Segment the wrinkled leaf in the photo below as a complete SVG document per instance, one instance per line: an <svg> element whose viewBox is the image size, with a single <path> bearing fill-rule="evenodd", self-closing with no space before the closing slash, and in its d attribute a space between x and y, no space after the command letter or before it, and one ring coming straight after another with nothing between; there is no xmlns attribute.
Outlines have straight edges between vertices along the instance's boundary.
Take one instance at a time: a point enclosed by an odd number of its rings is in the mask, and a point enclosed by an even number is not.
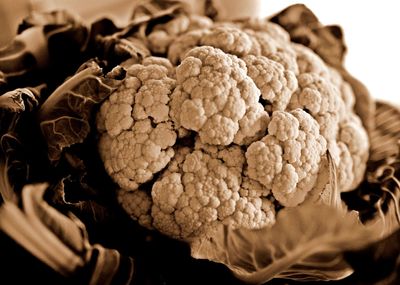
<svg viewBox="0 0 400 285"><path fill-rule="evenodd" d="M0 70L0 92L2 89L7 83L6 77L4 73Z"/></svg>
<svg viewBox="0 0 400 285"><path fill-rule="evenodd" d="M341 279L351 274L352 270L342 257L342 251L358 248L372 241L374 237L371 232L360 224L357 216L353 213L346 213L327 206L319 205L307 205L294 208L285 208L278 213L276 224L269 228L254 230L241 229L233 230L226 226L221 226L212 234L206 238L193 242L191 246L192 250L192 257L206 259L224 264L229 267L238 278L248 283L261 284L275 278L284 278L304 281L319 280L334 280Z"/></svg>
<svg viewBox="0 0 400 285"><path fill-rule="evenodd" d="M146 0L142 1L138 1L134 4L132 16L130 22L125 27L121 28L117 27L112 20L105 18L93 23L92 25L90 38L91 40L91 47L99 57L109 62L112 66L128 60L132 63L138 63L144 58L150 55L150 50L146 47L147 35L151 28L157 24L173 17L177 14L184 11L186 5L179 1L151 1Z"/></svg>
<svg viewBox="0 0 400 285"><path fill-rule="evenodd" d="M26 125L26 121L33 122L30 120L31 113L38 106L41 93L45 86L42 85L35 88L19 88L15 90L7 92L0 96L0 175L5 179L1 179L0 197L4 200L8 200L12 201L17 199L18 193L24 184L28 181L30 174L30 165L22 132L26 132L31 126ZM30 142L34 141L31 138Z"/></svg>
<svg viewBox="0 0 400 285"><path fill-rule="evenodd" d="M66 177L61 180L52 190L48 198L51 202L51 203L59 208L71 211L82 219L93 224L101 223L109 219L111 214L106 206L99 203L96 199L96 194L93 189L90 189L89 185L82 181L76 181L71 177ZM90 191L93 193L88 193ZM66 192L68 192L68 197Z"/></svg>
<svg viewBox="0 0 400 285"><path fill-rule="evenodd" d="M43 201L44 192L48 185L43 185L43 187L37 187L35 188L31 185L27 185L22 193L23 207L25 212L32 223L40 221L40 225L49 229L66 245L77 254L83 254L88 248L87 240L85 230L85 226L76 218L72 216L69 218L59 212L48 204Z"/></svg>
<svg viewBox="0 0 400 285"><path fill-rule="evenodd" d="M96 41L96 47L97 51L96 53L100 55L100 57L108 61L111 66L119 64L127 59L133 63L138 63L142 61L145 57L150 56L150 52L142 41L138 39L133 37L121 38L120 38L113 35L109 36L97 36Z"/></svg>
<svg viewBox="0 0 400 285"><path fill-rule="evenodd" d="M377 284L393 285L397 284L400 279L400 230L397 231L385 238L363 248L358 250L345 252L344 256L346 260L352 267L355 271L355 276L358 280L366 282L370 284L378 283Z"/></svg>
<svg viewBox="0 0 400 285"><path fill-rule="evenodd" d="M84 26L83 22L70 12L64 11L53 11L40 13L36 12L31 14L24 18L18 29L18 34L11 42L0 49L0 69L3 75L0 85L11 85L11 89L20 86L21 82L25 82L25 84L34 85L45 82L50 78L54 81L55 78L59 79L64 77L75 70L78 64L82 59L88 39L88 29Z"/></svg>
<svg viewBox="0 0 400 285"><path fill-rule="evenodd" d="M28 88L19 88L12 91L7 92L0 96L0 109L15 113L19 113L25 111L25 109L31 110L39 104L37 99L32 89Z"/></svg>
<svg viewBox="0 0 400 285"><path fill-rule="evenodd" d="M77 73L67 80L52 93L42 105L39 110L39 116L40 128L48 146L48 156L51 162L55 163L60 159L63 149L84 141L90 130L90 120L92 117L92 110L96 104L100 103L110 95L121 84L121 80L125 75L124 70L117 68L104 75L101 67L94 61L89 61L81 66Z"/></svg>
<svg viewBox="0 0 400 285"><path fill-rule="evenodd" d="M397 108L387 103L378 101L376 103L376 113L375 118L376 128L371 132L370 137L370 164L379 162L384 160L389 157L398 156L400 153L400 148L398 142L400 139L400 110Z"/></svg>
<svg viewBox="0 0 400 285"><path fill-rule="evenodd" d="M343 195L347 204L353 209L358 210L364 218L365 223L383 238L359 249L345 252L345 258L355 271L354 278L367 284L394 285L398 284L400 278L399 274L400 270L400 187L400 142L398 138L399 122L396 118L399 112L394 107L377 101L377 111L376 118L377 128L371 135L371 148L366 179L356 190Z"/></svg>
<svg viewBox="0 0 400 285"><path fill-rule="evenodd" d="M57 236L46 227L35 213L29 210L26 214L18 208L14 203L6 202L0 209L0 229L6 233L25 249L59 273L66 276L72 273L78 268L83 266L83 261L80 257L76 255L66 246L59 240ZM29 192L35 191L35 194L41 196L46 187L45 183L36 185L31 185L24 189ZM33 196L27 195L24 198L28 200ZM74 229L66 229L69 231Z"/></svg>
<svg viewBox="0 0 400 285"><path fill-rule="evenodd" d="M49 62L47 64L48 67L52 68L52 71L61 72L61 70L65 77L68 74L73 72L78 62L82 62L82 54L84 54L88 40L89 33L88 29L81 18L76 14L70 11L64 10L53 10L55 11L36 12L29 14L18 27L18 33L37 27L41 28L46 39Z"/></svg>
<svg viewBox="0 0 400 285"><path fill-rule="evenodd" d="M371 185L375 184L380 191L379 196L380 197L375 205L379 214L376 218L368 222L375 227L377 231L381 231L381 235L384 236L389 235L396 231L400 228L400 154L396 157L390 157L379 167L373 173L368 173L367 180ZM400 149L400 140L397 145Z"/></svg>
<svg viewBox="0 0 400 285"><path fill-rule="evenodd" d="M273 16L270 20L280 25L289 32L292 41L302 44L313 50L327 63L335 67L341 67L344 61L344 57L347 49L343 37L343 33L340 26L325 26L320 23L316 15L306 6L302 4L295 4L290 6Z"/></svg>
<svg viewBox="0 0 400 285"><path fill-rule="evenodd" d="M29 172L30 169L23 152L22 151L23 147L19 139L14 135L9 134L1 135L0 144L0 174L2 178L0 181L0 201L17 201L18 199L20 189L24 183L28 180Z"/></svg>
<svg viewBox="0 0 400 285"><path fill-rule="evenodd" d="M46 184L25 185L22 194L22 208L7 200L0 208L0 230L10 237L23 248L55 271L67 278L78 278L79 284L130 284L133 276L134 269L133 258L123 257L117 250L107 249L97 244L91 246L85 227L80 220L73 216L67 216L58 211L43 200L43 195L47 188ZM82 282L82 278L87 279Z"/></svg>
<svg viewBox="0 0 400 285"><path fill-rule="evenodd" d="M47 42L43 30L39 27L32 27L32 28L24 31L18 35L8 44L0 48L0 69L4 75L4 79L8 82L11 80L25 78L27 74L44 67L48 64Z"/></svg>

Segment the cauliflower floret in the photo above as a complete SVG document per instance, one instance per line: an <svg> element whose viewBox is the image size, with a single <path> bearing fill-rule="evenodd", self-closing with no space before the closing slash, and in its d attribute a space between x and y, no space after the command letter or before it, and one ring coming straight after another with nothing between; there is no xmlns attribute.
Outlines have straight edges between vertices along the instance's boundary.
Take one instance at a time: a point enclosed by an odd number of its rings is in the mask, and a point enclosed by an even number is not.
<svg viewBox="0 0 400 285"><path fill-rule="evenodd" d="M352 167L352 173L354 174L354 178L351 183L348 184L348 187L340 189L343 191L347 191L353 189L361 182L364 177L364 173L366 168L366 164L368 157L369 144L368 141L368 135L366 131L362 126L361 120L353 114L354 115L349 116L349 119L340 125L339 134L339 140L345 144L351 156L353 162ZM343 167L348 167L348 164Z"/></svg>
<svg viewBox="0 0 400 285"><path fill-rule="evenodd" d="M320 133L329 141L336 139L340 118L344 116L344 104L342 100L338 89L327 79L315 73L304 73L298 76L299 90L292 97L291 108L302 108L310 112L320 125Z"/></svg>
<svg viewBox="0 0 400 285"><path fill-rule="evenodd" d="M299 85L299 89L294 93L289 104L289 109L302 108L308 111L317 122L320 128L320 132L325 139L337 169L338 173L342 173L339 184L341 191L347 191L353 189L361 182L365 170L369 147L367 134L360 120L354 113L354 95L349 85L343 81L339 74L326 66L321 59L310 50L305 47L296 46L295 48L299 53L298 60L301 72L297 77ZM349 162L352 166L352 173L355 175L344 175L345 172L349 170ZM350 148L354 145L355 152L351 152ZM352 162L351 164L348 155L350 152ZM345 134L343 139L342 132L343 129ZM339 146L342 141L345 144Z"/></svg>
<svg viewBox="0 0 400 285"><path fill-rule="evenodd" d="M352 113L354 109L355 103L355 94L354 96L353 90L351 86L348 82L344 81L339 72L333 68L329 67L330 79L333 85L337 87L346 109L346 111Z"/></svg>
<svg viewBox="0 0 400 285"><path fill-rule="evenodd" d="M296 59L299 70L299 74L308 73L314 73L319 75L323 77L328 77L329 73L328 67L325 64L321 58L310 49L300 44L292 43L291 45L296 53Z"/></svg>
<svg viewBox="0 0 400 285"><path fill-rule="evenodd" d="M256 18L250 18L242 23L242 28L244 29L248 29L268 34L269 38L270 38L276 41L284 43L289 43L290 41L290 36L282 27L277 24L271 22L264 19Z"/></svg>
<svg viewBox="0 0 400 285"><path fill-rule="evenodd" d="M271 191L267 188L257 181L248 177L247 172L245 172L242 181L241 187L239 191L241 197L255 198L258 197L265 198L269 195Z"/></svg>
<svg viewBox="0 0 400 285"><path fill-rule="evenodd" d="M238 28L231 26L218 26L211 29L205 36L201 38L200 44L205 45L212 46L220 49L227 53L236 55L240 57L250 53L252 49L252 41L248 34L247 34Z"/></svg>
<svg viewBox="0 0 400 285"><path fill-rule="evenodd" d="M197 236L206 229L203 228L219 219L221 220L233 214L234 206L230 211L226 211L225 204L235 202L239 197L238 192L240 184L240 174L226 166L220 160L215 159L199 150L196 150L187 155L181 169L181 173L169 173L156 183L157 187L152 190L163 189L170 187L172 179L174 182L173 187L175 187L174 191L170 191L171 195L173 193L178 194L172 199L175 203L173 211L166 211L159 207L163 214L169 214L175 222L180 230L178 237L185 238L193 235ZM159 195L153 195L153 200L156 207L160 202L165 203L164 200L158 201ZM156 221L153 225L157 228ZM162 227L157 229L163 231ZM237 198L232 198L234 194Z"/></svg>
<svg viewBox="0 0 400 285"><path fill-rule="evenodd" d="M265 197L270 193L267 189L256 181L246 177L242 179L242 172L245 161L244 153L239 146L225 147L220 147L204 144L196 140L195 149L185 148L178 149L175 156L164 173L152 186L151 199L151 226L165 234L180 239L188 240L206 235L208 231L219 223L229 224L236 227L258 228L271 225L275 222L275 211L272 202ZM146 199L146 205L144 209L130 210L137 220L149 212L149 204ZM143 199L135 204L141 204Z"/></svg>
<svg viewBox="0 0 400 285"><path fill-rule="evenodd" d="M353 187L353 183L358 184L355 180L355 173L353 168L353 164L358 162L353 160L352 156L346 144L340 141L336 144L338 153L337 156L341 158L338 162L337 173L337 185L341 191L345 191Z"/></svg>
<svg viewBox="0 0 400 285"><path fill-rule="evenodd" d="M181 61L186 57L186 53L191 49L197 46L211 46L221 49L226 53L242 57L247 55L264 56L283 65L284 68L298 75L298 68L296 60L296 53L291 47L290 40L288 34L276 25L268 22L254 26L256 29L251 29L252 25L244 25L244 29L240 29L241 24L223 23L215 24L211 27L184 33L172 42L169 48L168 57L171 61L176 64Z"/></svg>
<svg viewBox="0 0 400 285"><path fill-rule="evenodd" d="M175 78L175 69L171 62L167 59L163 57L149 56L151 57L147 57L142 60L141 64L145 66L152 65L158 65L166 68L168 72L167 75L171 78Z"/></svg>
<svg viewBox="0 0 400 285"><path fill-rule="evenodd" d="M201 140L205 143L220 145L226 145L231 144L239 130L240 120L249 120L253 114L246 117L246 113L256 110L260 93L251 79L247 76L245 63L238 58L213 47L204 46L192 49L187 56L177 68L177 80L180 87L176 89L177 94L172 95L171 105L181 106L180 110L171 110L170 114L176 125L198 132ZM254 124L260 128L249 133L251 137L264 130L260 129L265 127L266 116L260 110L259 115L255 114ZM246 141L243 131L239 136L238 141Z"/></svg>
<svg viewBox="0 0 400 285"><path fill-rule="evenodd" d="M131 116L132 109L132 105L134 101L134 94L140 86L140 81L136 78L131 77L126 79L118 90L118 91L113 93L102 105L97 116L97 129L101 132L108 132L112 136L118 135L124 130L130 129L133 123L133 119Z"/></svg>
<svg viewBox="0 0 400 285"><path fill-rule="evenodd" d="M274 196L279 202L285 206L296 206L301 203L304 199L306 195L306 191L300 191L296 188L299 181L299 177L294 166L285 162L281 172L276 176L272 189L272 191ZM301 195L298 194L301 193Z"/></svg>
<svg viewBox="0 0 400 285"><path fill-rule="evenodd" d="M272 225L275 221L275 209L273 204L269 200L256 197L257 198L252 198L240 197L236 204L236 208L231 224L232 226L236 227L240 226L241 227L252 229L258 229L266 225Z"/></svg>
<svg viewBox="0 0 400 285"><path fill-rule="evenodd" d="M149 229L153 229L152 224L153 219L151 215L151 208L153 203L151 198L146 192L141 190L133 191L128 191L121 189L117 191L117 197L118 201L125 212L129 214L132 219L137 220L140 225L144 227Z"/></svg>
<svg viewBox="0 0 400 285"><path fill-rule="evenodd" d="M150 50L154 53L161 54L166 52L173 39L165 30L159 29L161 30L155 30L151 33L149 34L147 38Z"/></svg>
<svg viewBox="0 0 400 285"><path fill-rule="evenodd" d="M168 47L176 36L188 30L189 24L189 18L185 15L179 15L179 16L164 24L160 24L155 26L152 31L147 37L148 44L150 49L153 53L157 53L159 54L166 53Z"/></svg>
<svg viewBox="0 0 400 285"><path fill-rule="evenodd" d="M133 118L136 120L147 119L145 118L151 117L155 123L165 122L169 120L169 108L168 103L170 99L170 95L174 82L172 79L167 81L161 81L157 79L152 80L148 80L138 91L135 96L135 103L133 109Z"/></svg>
<svg viewBox="0 0 400 285"><path fill-rule="evenodd" d="M268 129L270 133L260 141L252 143L247 150L246 155L249 177L256 180L269 189L271 189L274 196L283 206L295 206L303 202L307 194L313 187L316 181L320 165L321 158L326 151L326 141L319 133L319 127L316 121L308 114L299 108L290 112L277 111L273 113Z"/></svg>
<svg viewBox="0 0 400 285"><path fill-rule="evenodd" d="M174 122L174 126L178 133L178 137L181 138L189 136L190 132L181 125L179 118L181 113L181 109L183 102L184 102L189 99L189 94L183 91L181 86L178 86L174 91L171 96L171 100L172 104L170 104L170 110L169 114L171 118L172 118ZM193 118L193 120L197 119L198 118Z"/></svg>
<svg viewBox="0 0 400 285"><path fill-rule="evenodd" d="M278 51L272 54L266 55L265 56L274 61L281 64L287 71L290 71L297 75L299 72L298 64L297 64L295 52L291 49L287 47L288 48L282 49L278 49Z"/></svg>
<svg viewBox="0 0 400 285"><path fill-rule="evenodd" d="M131 66L128 70L128 76L125 80L124 84L103 103L97 117L98 130L102 133L99 142L99 152L108 173L121 188L129 190L135 190L142 184L152 179L153 175L163 169L174 155L173 146L176 140L176 134L169 119L169 96L175 86L175 80L167 76L168 71L165 67L151 64L146 66L137 64Z"/></svg>
<svg viewBox="0 0 400 285"><path fill-rule="evenodd" d="M246 159L248 166L248 176L253 179L259 182L270 190L272 188L272 184L276 175L281 172L283 164L283 160L282 158L283 152L282 148L279 144L278 140L274 136L266 135L262 140L254 142L247 148L246 155Z"/></svg>
<svg viewBox="0 0 400 285"><path fill-rule="evenodd" d="M185 32L198 29L206 29L212 26L212 21L208 18L203 16L197 15L186 15L182 14L163 24L159 24L154 27L151 33L147 36L147 40L150 48L152 52L160 54L166 53L171 43L175 40L177 36Z"/></svg>
<svg viewBox="0 0 400 285"><path fill-rule="evenodd" d="M232 145L228 147L222 146L211 145L202 143L199 139L195 139L195 149L204 151L208 154L213 158L219 159L223 161L228 167L237 168L237 171L241 171L245 162L245 159L243 154L243 150L237 145Z"/></svg>
<svg viewBox="0 0 400 285"><path fill-rule="evenodd" d="M265 22L267 21L251 20L249 22L244 24L245 32L250 35L250 36L254 42L252 51L248 54L257 55L261 55L266 57L283 65L285 69L296 74L299 72L296 59L296 52L293 50L288 33L276 24Z"/></svg>
<svg viewBox="0 0 400 285"><path fill-rule="evenodd" d="M285 110L287 105L289 102L293 92L297 89L297 80L294 73L285 69L281 64L262 56L256 56L250 55L243 58L246 64L248 70L248 74L253 80L258 88L260 89L262 98L269 101L272 105L272 110Z"/></svg>
<svg viewBox="0 0 400 285"><path fill-rule="evenodd" d="M172 42L168 49L168 59L175 65L182 61L186 57L186 53L193 48L199 45L201 38L205 36L209 31L206 29L201 29L199 30L194 30L183 34L177 38Z"/></svg>
<svg viewBox="0 0 400 285"><path fill-rule="evenodd" d="M210 18L205 16L195 14L191 14L187 17L189 17L189 25L188 30L206 29L212 27L214 23L213 22Z"/></svg>
<svg viewBox="0 0 400 285"><path fill-rule="evenodd" d="M243 118L239 122L239 130L236 134L233 142L240 145L247 145L263 137L265 134L269 121L269 116L267 112L263 108L261 104L256 104L248 108Z"/></svg>
<svg viewBox="0 0 400 285"><path fill-rule="evenodd" d="M279 141L283 141L292 140L297 138L299 134L299 121L291 114L286 112L280 111L274 111L272 118L268 127L269 134L275 136Z"/></svg>
<svg viewBox="0 0 400 285"><path fill-rule="evenodd" d="M111 136L107 133L103 133L99 141L99 152L105 166L107 172L120 187L129 190L135 190L142 184L152 179L153 175L163 169L174 155L174 151L171 147L175 144L176 135L170 123L160 123L154 129L151 125L151 121L147 119L141 120L135 123L131 130L125 131L116 136Z"/></svg>
<svg viewBox="0 0 400 285"><path fill-rule="evenodd" d="M181 183L181 175L178 173L172 173L160 181L154 182L152 190L152 195L153 201L156 201L155 205L159 207L162 212L170 214L170 213L174 212L179 197L183 192L183 187Z"/></svg>

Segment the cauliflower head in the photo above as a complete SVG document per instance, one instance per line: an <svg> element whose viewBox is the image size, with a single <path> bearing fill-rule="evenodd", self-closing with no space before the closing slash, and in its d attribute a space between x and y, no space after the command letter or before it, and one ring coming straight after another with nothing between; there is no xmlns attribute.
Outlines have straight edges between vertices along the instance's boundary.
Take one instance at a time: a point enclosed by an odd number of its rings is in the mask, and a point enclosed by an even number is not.
<svg viewBox="0 0 400 285"><path fill-rule="evenodd" d="M324 202L324 191L332 186L325 179L329 163L333 163L338 190L342 192L354 189L363 179L369 148L368 137L360 119L354 112L355 97L350 86L335 69L329 66L316 54L306 47L290 42L290 37L281 27L264 20L252 20L235 23L214 23L203 18L181 18L154 28L150 35L150 49L161 57L152 56L128 68L125 83L103 103L97 116L97 126L100 134L99 151L107 172L119 186L118 198L123 208L142 225L178 239L189 240L204 236L219 223L254 229L273 225L276 211L283 207L294 207L307 202ZM156 36L162 36L165 41L157 41Z"/></svg>

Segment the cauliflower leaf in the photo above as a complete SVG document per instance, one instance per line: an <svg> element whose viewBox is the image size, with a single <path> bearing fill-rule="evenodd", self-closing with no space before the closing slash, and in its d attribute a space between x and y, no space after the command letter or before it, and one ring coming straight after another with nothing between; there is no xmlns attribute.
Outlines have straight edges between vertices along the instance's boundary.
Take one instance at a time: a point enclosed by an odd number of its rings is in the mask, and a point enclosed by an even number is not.
<svg viewBox="0 0 400 285"><path fill-rule="evenodd" d="M93 59L80 67L75 75L68 79L51 94L41 106L38 112L40 127L43 136L48 146L48 156L50 161L55 163L60 159L63 149L75 144L83 142L90 131L90 122L92 111L95 105L100 103L106 98L119 86L120 82L119 77L124 74L123 69L117 69L112 71L105 76L101 67Z"/></svg>
<svg viewBox="0 0 400 285"><path fill-rule="evenodd" d="M305 281L336 280L341 279L351 274L353 270L345 261L341 253L345 250L356 249L372 241L376 236L372 235L370 230L362 225L354 213L340 211L334 208L323 205L306 205L298 207L283 209L277 216L277 222L271 227L265 227L259 230L239 229L234 229L221 225L211 234L206 238L195 241L191 246L193 258L206 259L224 264L230 268L236 277L248 283L255 284L262 284L274 278L281 278Z"/></svg>

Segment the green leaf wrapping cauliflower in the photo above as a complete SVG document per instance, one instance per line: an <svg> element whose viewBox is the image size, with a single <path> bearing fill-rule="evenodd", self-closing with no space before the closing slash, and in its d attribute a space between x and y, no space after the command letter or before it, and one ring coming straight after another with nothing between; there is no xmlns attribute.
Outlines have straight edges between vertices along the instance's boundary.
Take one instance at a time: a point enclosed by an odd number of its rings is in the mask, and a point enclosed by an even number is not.
<svg viewBox="0 0 400 285"><path fill-rule="evenodd" d="M310 201L317 204L319 196L332 187L327 182L320 186L319 177L326 176L328 155L335 165L338 189L343 192L354 189L362 180L368 156L368 137L359 118L353 113L354 96L351 88L334 69L326 65L321 58L308 48L291 42L288 34L281 27L266 21L249 21L242 23L214 23L196 18L197 26L190 25L191 21L181 16L168 26L158 26L150 37L149 48L165 57L147 57L142 63L129 66L125 83L103 103L97 117L98 130L100 134L99 151L107 172L119 186L118 198L123 208L142 225L178 239L191 240L205 235L219 223L256 230L274 224L276 207L294 207ZM157 41L157 36L162 36L166 41ZM177 38L171 41L168 32Z"/></svg>

